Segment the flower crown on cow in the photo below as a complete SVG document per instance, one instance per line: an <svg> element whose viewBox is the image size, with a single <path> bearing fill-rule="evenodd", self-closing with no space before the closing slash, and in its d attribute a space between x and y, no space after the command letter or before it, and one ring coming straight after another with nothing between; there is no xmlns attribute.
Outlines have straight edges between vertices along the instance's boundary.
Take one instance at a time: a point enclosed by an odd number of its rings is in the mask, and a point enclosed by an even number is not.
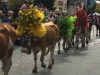
<svg viewBox="0 0 100 75"><path fill-rule="evenodd" d="M58 23L58 27L60 28L60 35L62 36L66 36L67 38L71 38L72 34L72 30L74 29L74 22L75 22L77 18L76 14L75 16L65 16L59 19L57 23Z"/></svg>
<svg viewBox="0 0 100 75"><path fill-rule="evenodd" d="M33 5L30 5L28 9L22 10L19 11L18 15L19 15L16 22L18 26L18 28L16 30L17 35L20 36L25 33L29 34L30 36L39 37L40 38L46 34L46 30L44 26L42 24L42 20L44 19L44 15L43 12L42 12L37 9L33 8Z"/></svg>
<svg viewBox="0 0 100 75"><path fill-rule="evenodd" d="M86 12L81 8L79 8L76 13L77 17L77 18L74 24L76 25L74 26L79 26L83 27L88 28L88 17Z"/></svg>

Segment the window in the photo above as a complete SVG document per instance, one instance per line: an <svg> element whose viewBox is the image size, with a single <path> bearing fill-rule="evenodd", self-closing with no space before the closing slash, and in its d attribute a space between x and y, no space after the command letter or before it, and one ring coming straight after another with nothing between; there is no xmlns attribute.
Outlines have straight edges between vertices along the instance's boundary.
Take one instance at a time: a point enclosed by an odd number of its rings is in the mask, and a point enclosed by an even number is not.
<svg viewBox="0 0 100 75"><path fill-rule="evenodd" d="M58 5L61 6L63 6L63 2L62 1L58 1Z"/></svg>
<svg viewBox="0 0 100 75"><path fill-rule="evenodd" d="M60 7L59 6L59 10L62 11L64 9Z"/></svg>

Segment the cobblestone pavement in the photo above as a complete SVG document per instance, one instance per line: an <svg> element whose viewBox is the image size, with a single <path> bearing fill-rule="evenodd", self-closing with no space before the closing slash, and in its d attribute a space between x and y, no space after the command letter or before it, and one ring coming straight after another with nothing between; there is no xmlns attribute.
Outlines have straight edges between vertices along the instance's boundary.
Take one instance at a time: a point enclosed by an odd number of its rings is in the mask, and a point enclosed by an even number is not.
<svg viewBox="0 0 100 75"><path fill-rule="evenodd" d="M55 63L52 69L50 70L46 67L47 68L42 68L40 62L39 57L40 59L40 52L38 55L38 73L36 74L32 74L32 72L34 65L33 55L31 54L32 55L27 55L20 52L20 46L15 46L15 48L12 58L12 63L13 61L11 69L9 73L9 75L100 75L100 38L92 37L90 41L89 39L89 46L88 44L85 48L75 49L74 47L70 49L67 53L62 51L60 55L57 54L57 46L56 46L54 58L55 59ZM47 66L48 66L49 60L49 53L45 58L45 60L44 60ZM1 71L0 70L0 75L1 75ZM1 68L1 64L0 62L0 66Z"/></svg>

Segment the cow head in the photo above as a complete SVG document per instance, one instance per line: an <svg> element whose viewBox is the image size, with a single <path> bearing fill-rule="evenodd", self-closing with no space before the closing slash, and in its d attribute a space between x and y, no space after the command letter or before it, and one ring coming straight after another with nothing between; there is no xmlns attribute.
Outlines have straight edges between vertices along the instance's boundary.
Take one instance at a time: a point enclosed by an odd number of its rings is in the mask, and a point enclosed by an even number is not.
<svg viewBox="0 0 100 75"><path fill-rule="evenodd" d="M28 51L30 49L31 45L31 37L27 34L23 34L21 37L20 43L22 48L21 51L23 52L24 51Z"/></svg>
<svg viewBox="0 0 100 75"><path fill-rule="evenodd" d="M24 33L21 37L20 43L22 47L27 47L28 43L27 45L29 39L29 35L25 34Z"/></svg>
<svg viewBox="0 0 100 75"><path fill-rule="evenodd" d="M79 32L80 28L80 26L78 24L75 28L76 32Z"/></svg>
<svg viewBox="0 0 100 75"><path fill-rule="evenodd" d="M32 37L34 36L31 37L27 34L23 34L21 37L20 41L21 47L22 47L21 52L24 53L30 54L31 52L31 47L35 47L35 44L39 43L40 41L38 37Z"/></svg>

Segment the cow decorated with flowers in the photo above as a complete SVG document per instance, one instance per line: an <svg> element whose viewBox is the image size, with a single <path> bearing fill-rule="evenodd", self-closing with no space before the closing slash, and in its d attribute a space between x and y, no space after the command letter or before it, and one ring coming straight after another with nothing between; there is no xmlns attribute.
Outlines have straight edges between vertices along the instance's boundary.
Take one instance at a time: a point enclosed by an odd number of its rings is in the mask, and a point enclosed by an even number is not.
<svg viewBox="0 0 100 75"><path fill-rule="evenodd" d="M44 62L44 58L46 51L46 50L50 51L50 61L48 67L50 69L52 69L52 66L54 62L54 57L53 59L54 54L54 50L57 39L59 35L59 28L57 27L58 26L50 22L48 23L42 23L43 17L44 19L44 14L40 11L34 8L33 9L33 5L29 5L31 6L27 9L22 11L21 9L19 12L19 16L17 20L18 28L16 30L17 35L21 37L21 45L22 47L21 52L29 54L32 52L30 51L33 51L34 59L35 62L33 63L35 63L34 68L32 72L35 73L37 72L37 54L40 50L41 51L41 55L40 59L41 63L41 67L45 68L46 66Z"/></svg>
<svg viewBox="0 0 100 75"><path fill-rule="evenodd" d="M79 8L81 9L78 9L76 13L74 14L77 15L77 19L74 24L75 25L75 29L76 33L75 32L76 38L76 48L79 48L78 43L80 38L82 42L82 47L86 46L85 45L85 41L87 45L88 43L88 17L86 13L83 9Z"/></svg>
<svg viewBox="0 0 100 75"><path fill-rule="evenodd" d="M74 23L77 18L76 14L75 16L63 16L63 17L59 19L57 23L58 23L58 26L60 30L60 34L58 42L58 53L59 55L61 51L60 48L60 40L63 39L63 49L66 53L68 49L69 51L70 46L70 42L72 35L72 31L74 28Z"/></svg>

